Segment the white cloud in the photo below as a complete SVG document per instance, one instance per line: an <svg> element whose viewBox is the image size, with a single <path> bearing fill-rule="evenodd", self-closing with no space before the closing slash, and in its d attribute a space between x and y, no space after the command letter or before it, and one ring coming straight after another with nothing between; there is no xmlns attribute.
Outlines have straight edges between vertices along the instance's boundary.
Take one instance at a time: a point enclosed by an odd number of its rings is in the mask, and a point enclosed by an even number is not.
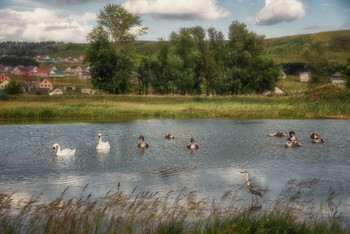
<svg viewBox="0 0 350 234"><path fill-rule="evenodd" d="M304 8L303 3L298 0L265 0L265 5L263 9L257 14L256 19L256 23L259 24L271 25L280 23L284 21L288 21L287 22L299 19L305 15L305 11Z"/></svg>
<svg viewBox="0 0 350 234"><path fill-rule="evenodd" d="M126 9L135 14L148 14L154 17L159 18L179 19L186 20L201 19L210 20L215 20L228 17L227 16L231 13L223 8L218 7L216 0L155 0L127 0L123 5Z"/></svg>
<svg viewBox="0 0 350 234"><path fill-rule="evenodd" d="M0 41L8 40L17 41L53 41L76 42L86 42L86 35L91 31L92 25L88 22L96 19L96 15L92 13L86 13L81 16L75 15L71 15L64 18L58 17L56 11L38 8L33 11L17 11L9 9L0 9L0 18L2 19L0 22Z"/></svg>

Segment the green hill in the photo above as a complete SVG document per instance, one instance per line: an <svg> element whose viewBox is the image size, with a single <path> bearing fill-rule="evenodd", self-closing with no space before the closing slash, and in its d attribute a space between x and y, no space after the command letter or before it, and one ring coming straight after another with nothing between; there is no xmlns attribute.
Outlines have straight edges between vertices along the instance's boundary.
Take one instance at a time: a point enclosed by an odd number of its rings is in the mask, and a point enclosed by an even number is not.
<svg viewBox="0 0 350 234"><path fill-rule="evenodd" d="M313 34L297 35L282 37L278 38L266 39L267 43L267 55L273 58L277 63L286 62L305 62L304 58L301 56L304 46L314 40L324 40L328 41L330 50L328 51L327 55L330 60L340 63L345 63L346 58L350 57L350 30L342 30L340 31L334 31L322 32ZM69 43L67 44L56 44L57 48L57 51L49 55L54 56L56 55L76 57L85 53L88 44L79 44ZM158 50L158 41L136 41L135 43L136 53L141 54L147 51L152 54L156 54Z"/></svg>
<svg viewBox="0 0 350 234"><path fill-rule="evenodd" d="M267 54L273 58L277 63L284 62L304 62L304 58L301 56L304 46L314 40L324 40L328 42L329 46L329 50L327 54L328 58L332 61L340 63L345 63L346 58L350 57L350 30L342 30L340 31L333 31L323 32L312 34L299 35L289 36L277 38L267 39Z"/></svg>

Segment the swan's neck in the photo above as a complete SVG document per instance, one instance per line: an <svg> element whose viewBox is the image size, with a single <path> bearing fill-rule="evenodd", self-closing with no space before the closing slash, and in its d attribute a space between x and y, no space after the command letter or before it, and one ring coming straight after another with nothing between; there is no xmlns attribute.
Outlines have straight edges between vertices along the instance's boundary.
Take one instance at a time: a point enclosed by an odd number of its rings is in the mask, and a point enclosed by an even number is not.
<svg viewBox="0 0 350 234"><path fill-rule="evenodd" d="M57 144L56 146L57 150L57 154L58 154L62 151L60 149L60 145Z"/></svg>

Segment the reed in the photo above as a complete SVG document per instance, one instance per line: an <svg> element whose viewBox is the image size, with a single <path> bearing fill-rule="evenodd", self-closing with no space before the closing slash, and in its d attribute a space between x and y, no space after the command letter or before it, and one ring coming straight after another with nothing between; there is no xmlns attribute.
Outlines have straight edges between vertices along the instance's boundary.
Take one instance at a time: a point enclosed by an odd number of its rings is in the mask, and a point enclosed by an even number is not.
<svg viewBox="0 0 350 234"><path fill-rule="evenodd" d="M213 201L185 188L180 191L170 191L166 193L150 192L151 191L137 192L133 191L128 193L118 189L114 192L109 192L102 198L95 198L90 194L86 196L82 195L76 199L65 199L64 195L65 191L55 200L48 202L42 201L40 195L26 200L15 201L13 194L0 194L0 233L7 233L349 233L349 227L343 224L339 213L334 201L334 192L330 191L327 200L321 208L311 210L307 202L279 198L272 202L267 200L259 201L250 203L250 194L243 192L242 185L230 191L225 192L219 201Z"/></svg>

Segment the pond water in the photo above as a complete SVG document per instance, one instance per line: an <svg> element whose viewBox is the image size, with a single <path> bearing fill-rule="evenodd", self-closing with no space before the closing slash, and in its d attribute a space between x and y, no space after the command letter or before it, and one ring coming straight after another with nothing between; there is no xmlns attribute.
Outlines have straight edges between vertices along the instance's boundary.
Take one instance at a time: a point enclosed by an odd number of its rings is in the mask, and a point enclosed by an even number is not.
<svg viewBox="0 0 350 234"><path fill-rule="evenodd" d="M102 197L110 190L115 191L120 183L120 189L127 191L152 191L167 192L171 190L180 190L185 187L211 198L219 197L236 185L245 184L245 175L238 172L248 170L253 183L270 189L269 196L277 196L293 180L301 186L308 184L303 195L308 196L316 201L326 201L330 186L335 192L345 216L349 216L350 195L350 120L249 120L245 121L231 120L147 120L129 122L97 124L53 124L31 125L0 125L0 183L1 193L14 193L19 197L29 197L43 192L42 198L49 200L55 199L68 187L67 196L79 196L88 183L85 193L91 193L96 197ZM284 148L285 138L269 137L266 134L278 131L288 132L294 130L302 146L297 148ZM59 143L62 148L76 148L75 156L59 157L52 152L53 143ZM111 150L102 154L96 151L98 140L98 133L102 133L102 140L110 142ZM309 134L316 130L326 141L322 144L312 144ZM136 146L142 133L151 146L143 151ZM200 146L200 150L190 151L187 147L191 135ZM171 133L176 137L172 140L163 138L166 133Z"/></svg>

